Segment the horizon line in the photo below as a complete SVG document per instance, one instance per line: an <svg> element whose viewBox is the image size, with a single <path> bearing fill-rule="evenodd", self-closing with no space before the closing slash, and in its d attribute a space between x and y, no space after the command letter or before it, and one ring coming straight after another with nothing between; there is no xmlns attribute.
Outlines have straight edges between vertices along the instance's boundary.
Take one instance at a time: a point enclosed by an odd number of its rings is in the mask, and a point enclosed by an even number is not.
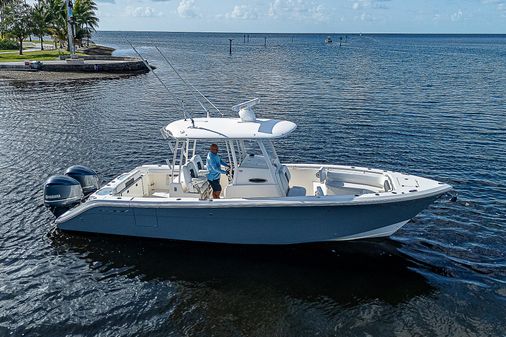
<svg viewBox="0 0 506 337"><path fill-rule="evenodd" d="M506 33L496 33L490 32L482 33L472 32L468 33L444 32L251 32L229 31L178 31L156 30L96 30L96 32L135 32L140 33L144 32L149 33L197 33L220 34L261 34L284 35L294 34L299 35L334 35L338 34L357 35L502 35L506 36Z"/></svg>

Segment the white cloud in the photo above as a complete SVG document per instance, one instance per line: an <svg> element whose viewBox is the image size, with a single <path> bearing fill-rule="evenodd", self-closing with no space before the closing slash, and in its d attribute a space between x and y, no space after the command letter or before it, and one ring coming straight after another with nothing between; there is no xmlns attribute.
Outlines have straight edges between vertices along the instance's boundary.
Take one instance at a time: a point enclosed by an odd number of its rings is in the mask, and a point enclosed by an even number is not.
<svg viewBox="0 0 506 337"><path fill-rule="evenodd" d="M138 17L154 17L161 16L164 14L163 13L151 7L147 6L145 7L141 6L137 7L128 6L125 8L126 14L127 16Z"/></svg>
<svg viewBox="0 0 506 337"><path fill-rule="evenodd" d="M504 16L506 17L506 1L504 0L482 0L480 1L484 4L488 4L495 5L497 10L498 11Z"/></svg>
<svg viewBox="0 0 506 337"><path fill-rule="evenodd" d="M462 10L460 8L458 11L452 14L451 14L450 18L452 22L458 21L462 18L463 14Z"/></svg>
<svg viewBox="0 0 506 337"><path fill-rule="evenodd" d="M247 5L235 5L233 9L230 13L225 14L226 19L227 18L238 19L249 20L253 20L258 19L259 15L258 11L257 9Z"/></svg>
<svg viewBox="0 0 506 337"><path fill-rule="evenodd" d="M375 17L374 17L371 15L367 13L363 12L360 16L360 20L362 21L366 21L370 22L375 21Z"/></svg>
<svg viewBox="0 0 506 337"><path fill-rule="evenodd" d="M194 0L181 0L177 8L177 12L180 17L185 18L193 18L201 16L198 13L196 5Z"/></svg>
<svg viewBox="0 0 506 337"><path fill-rule="evenodd" d="M314 7L310 10L312 18L318 21L324 21L328 19L328 14L323 5L320 4L315 7Z"/></svg>
<svg viewBox="0 0 506 337"><path fill-rule="evenodd" d="M269 6L268 15L274 18L283 17L287 17L293 19L305 20L310 19L318 21L326 21L329 17L328 13L323 5L315 3L315 1L293 0L274 0Z"/></svg>
<svg viewBox="0 0 506 337"><path fill-rule="evenodd" d="M391 1L389 0L354 0L352 7L355 10L368 8L381 9L387 9L389 8L387 3Z"/></svg>
<svg viewBox="0 0 506 337"><path fill-rule="evenodd" d="M353 17L355 21L370 22L375 22L384 21L384 18L382 21L381 14L378 18L377 12L373 11L378 9L383 10L389 9L388 3L392 0L353 0L352 8L355 12L356 10L358 14Z"/></svg>

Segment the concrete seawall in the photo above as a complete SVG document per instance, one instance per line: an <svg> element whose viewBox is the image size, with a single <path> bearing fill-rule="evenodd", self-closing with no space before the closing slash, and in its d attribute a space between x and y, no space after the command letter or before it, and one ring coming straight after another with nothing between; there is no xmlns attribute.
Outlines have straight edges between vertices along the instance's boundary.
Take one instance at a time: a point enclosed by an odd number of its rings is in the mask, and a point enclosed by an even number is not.
<svg viewBox="0 0 506 337"><path fill-rule="evenodd" d="M34 62L10 62L0 63L0 70L21 71L37 71L60 72L111 73L138 73L149 72L149 70L145 65L141 59L132 57L93 56L83 56L76 60L66 60L68 59ZM26 59L29 60L29 54Z"/></svg>

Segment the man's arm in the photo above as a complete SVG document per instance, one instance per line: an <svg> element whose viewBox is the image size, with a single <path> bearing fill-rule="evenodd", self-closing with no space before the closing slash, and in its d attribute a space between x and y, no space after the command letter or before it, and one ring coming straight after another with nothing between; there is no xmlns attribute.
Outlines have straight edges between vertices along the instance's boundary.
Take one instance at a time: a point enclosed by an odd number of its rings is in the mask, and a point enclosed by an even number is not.
<svg viewBox="0 0 506 337"><path fill-rule="evenodd" d="M229 164L225 162L220 158L220 165L227 166L225 167L230 167L230 165Z"/></svg>
<svg viewBox="0 0 506 337"><path fill-rule="evenodd" d="M220 165L222 164L222 161L220 157L220 161L211 160L211 165L212 169L221 173L221 174L225 174L228 173L224 170L222 170ZM226 166L228 166L227 164Z"/></svg>

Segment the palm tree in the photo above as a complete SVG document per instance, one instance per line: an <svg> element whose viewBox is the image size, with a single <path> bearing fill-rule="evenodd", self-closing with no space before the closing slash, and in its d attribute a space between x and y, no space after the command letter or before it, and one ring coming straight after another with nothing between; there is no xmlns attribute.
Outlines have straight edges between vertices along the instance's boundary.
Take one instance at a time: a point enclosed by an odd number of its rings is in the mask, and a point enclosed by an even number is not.
<svg viewBox="0 0 506 337"><path fill-rule="evenodd" d="M76 38L82 47L82 40L85 38L90 39L92 33L96 31L98 24L99 19L96 15L97 6L94 0L76 0L74 4L73 11L75 20L76 28Z"/></svg>
<svg viewBox="0 0 506 337"><path fill-rule="evenodd" d="M49 9L48 20L49 24L48 29L49 34L53 37L56 48L57 46L57 41L61 44L65 44L67 39L67 16L65 2L62 0L47 0Z"/></svg>
<svg viewBox="0 0 506 337"><path fill-rule="evenodd" d="M40 42L41 50L44 50L43 37L48 33L49 27L49 17L50 19L49 3L45 0L39 0L37 4L35 4L32 13L32 18L33 32L38 38L39 36Z"/></svg>
<svg viewBox="0 0 506 337"><path fill-rule="evenodd" d="M85 38L90 38L92 33L97 29L99 19L96 15L97 6L94 0L75 0L73 7L73 11L75 28L75 37L80 43ZM50 22L48 30L55 40L57 40L64 45L68 45L67 22L67 18L66 5L64 0L44 0L48 2L49 13L48 21Z"/></svg>

